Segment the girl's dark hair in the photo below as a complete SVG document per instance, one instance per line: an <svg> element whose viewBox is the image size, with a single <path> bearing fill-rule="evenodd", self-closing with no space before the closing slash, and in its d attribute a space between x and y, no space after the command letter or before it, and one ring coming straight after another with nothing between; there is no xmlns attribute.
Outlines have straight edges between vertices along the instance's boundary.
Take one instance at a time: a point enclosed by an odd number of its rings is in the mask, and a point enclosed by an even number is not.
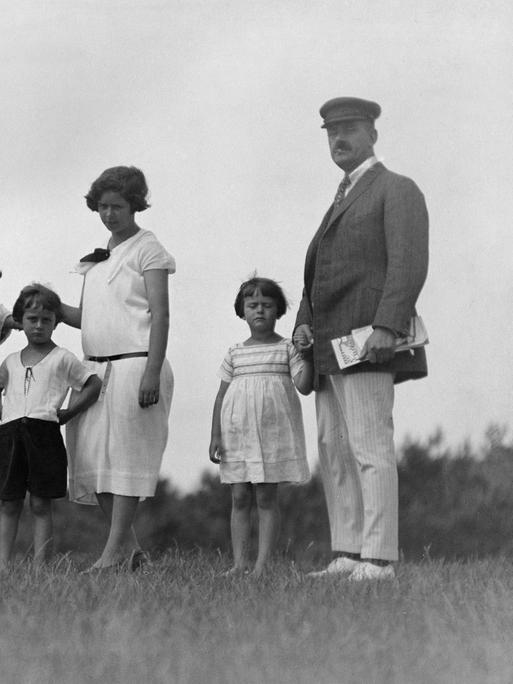
<svg viewBox="0 0 513 684"><path fill-rule="evenodd" d="M141 212L150 206L146 199L148 192L148 187L143 172L139 169L135 167L118 166L107 169L93 182L89 191L85 197L87 205L92 211L98 211L98 204L103 193L110 191L117 192L129 203L132 213Z"/></svg>
<svg viewBox="0 0 513 684"><path fill-rule="evenodd" d="M63 317L62 310L61 301L58 295L53 291L43 285L38 283L34 283L23 288L20 293L14 305L12 315L14 320L18 323L22 324L23 315L27 310L39 306L54 313L56 318L56 323L61 322Z"/></svg>
<svg viewBox="0 0 513 684"><path fill-rule="evenodd" d="M243 283L240 287L234 303L234 308L237 316L244 319L244 299L253 296L258 290L263 296L270 297L275 300L277 307L277 318L279 319L286 311L288 307L288 302L280 286L274 280L255 276Z"/></svg>

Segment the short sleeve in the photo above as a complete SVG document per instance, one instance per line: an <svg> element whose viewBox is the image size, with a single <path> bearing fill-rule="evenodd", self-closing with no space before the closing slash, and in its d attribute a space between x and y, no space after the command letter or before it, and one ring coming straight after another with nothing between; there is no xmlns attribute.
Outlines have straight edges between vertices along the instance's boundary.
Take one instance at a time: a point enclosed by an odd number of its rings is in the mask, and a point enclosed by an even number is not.
<svg viewBox="0 0 513 684"><path fill-rule="evenodd" d="M223 381L229 383L233 380L233 365L231 351L231 347L227 353L219 369L218 373L218 377Z"/></svg>
<svg viewBox="0 0 513 684"><path fill-rule="evenodd" d="M73 353L67 350L62 350L64 351L61 362L61 371L68 386L77 391L81 391L86 382L94 373L87 368Z"/></svg>
<svg viewBox="0 0 513 684"><path fill-rule="evenodd" d="M152 233L148 231L140 246L139 259L140 271L143 272L147 270L158 269L167 270L168 274L173 274L176 270L176 265L174 257L169 254L162 245Z"/></svg>
<svg viewBox="0 0 513 684"><path fill-rule="evenodd" d="M301 357L295 348L291 340L287 340L287 347L289 363L290 373L293 379L297 374L303 370L304 363Z"/></svg>

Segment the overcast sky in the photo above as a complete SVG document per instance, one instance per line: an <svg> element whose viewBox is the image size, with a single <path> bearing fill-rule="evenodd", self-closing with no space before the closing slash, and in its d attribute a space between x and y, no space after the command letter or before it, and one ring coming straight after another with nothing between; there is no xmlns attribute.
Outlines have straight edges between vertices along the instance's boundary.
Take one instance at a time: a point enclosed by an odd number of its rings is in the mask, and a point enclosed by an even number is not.
<svg viewBox="0 0 513 684"><path fill-rule="evenodd" d="M92 181L108 166L131 163L144 169L150 187L152 208L138 216L139 225L154 232L177 260L177 273L170 278L172 317L168 356L175 371L176 385L163 471L181 489L192 489L208 463L211 406L218 386L217 370L228 346L247 337L247 328L233 313L232 303L241 281L253 272L280 280L292 305L276 330L289 337L301 295L303 262L307 246L334 194L342 173L331 161L318 110L323 101L342 94L372 99L382 104L376 152L389 169L413 177L426 196L431 222L431 272L417 305L430 333L429 378L397 387L395 419L398 444L408 435L425 440L440 426L450 446L459 446L468 436L478 447L490 422L513 426L512 302L513 206L510 123L513 109L512 5L509 1L457 0L360 0L181 0L54 0L1 0L0 46L2 158L0 177L2 196L0 301L10 306L23 285L38 278L54 287L68 304L78 303L82 278L70 272L78 258L96 246L105 246L108 235L97 215L88 210L83 199ZM317 461L313 396L303 400L310 463ZM81 355L79 332L59 325L54 340ZM3 344L0 357L24 345L19 333Z"/></svg>

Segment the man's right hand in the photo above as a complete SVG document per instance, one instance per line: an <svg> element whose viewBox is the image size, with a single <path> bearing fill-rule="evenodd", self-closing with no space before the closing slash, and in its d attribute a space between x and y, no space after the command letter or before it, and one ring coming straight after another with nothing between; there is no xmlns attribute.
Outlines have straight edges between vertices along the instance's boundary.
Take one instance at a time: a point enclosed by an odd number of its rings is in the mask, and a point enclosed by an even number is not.
<svg viewBox="0 0 513 684"><path fill-rule="evenodd" d="M297 351L300 353L310 350L313 344L313 336L311 327L307 324L300 324L295 330L293 334L293 342Z"/></svg>

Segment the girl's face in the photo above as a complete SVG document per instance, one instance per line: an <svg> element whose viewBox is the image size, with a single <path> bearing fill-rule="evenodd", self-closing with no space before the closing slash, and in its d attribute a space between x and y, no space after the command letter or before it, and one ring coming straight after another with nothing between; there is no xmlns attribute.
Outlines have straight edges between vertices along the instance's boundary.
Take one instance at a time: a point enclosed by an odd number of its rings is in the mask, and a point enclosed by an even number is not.
<svg viewBox="0 0 513 684"><path fill-rule="evenodd" d="M121 235L132 230L135 225L133 212L131 210L129 202L122 197L119 193L112 191L107 191L102 194L98 203L98 212L103 223L111 233Z"/></svg>
<svg viewBox="0 0 513 684"><path fill-rule="evenodd" d="M22 322L23 329L29 343L36 346L40 345L44 345L51 341L51 338L56 325L56 317L54 312L45 309L41 306L34 306L25 310L23 315Z"/></svg>
<svg viewBox="0 0 513 684"><path fill-rule="evenodd" d="M276 301L271 297L265 296L258 290L250 296L244 298L244 318L252 331L261 333L274 331L277 315L277 306Z"/></svg>

